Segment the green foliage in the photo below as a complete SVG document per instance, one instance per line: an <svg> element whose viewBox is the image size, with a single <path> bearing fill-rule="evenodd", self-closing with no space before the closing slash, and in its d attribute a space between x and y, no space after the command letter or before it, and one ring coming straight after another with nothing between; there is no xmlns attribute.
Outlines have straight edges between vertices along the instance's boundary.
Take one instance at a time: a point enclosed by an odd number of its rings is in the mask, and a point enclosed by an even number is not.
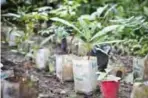
<svg viewBox="0 0 148 98"><path fill-rule="evenodd" d="M113 31L117 29L117 28L121 26L119 25L113 25L102 28L99 31L98 24L97 22L92 22L81 19L79 19L75 25L70 23L70 22L67 21L56 17L57 18L51 18L51 20L59 22L61 22L61 23L71 27L77 32L75 36L80 40L82 41L79 41L78 45L82 45L80 46L85 47L86 51L87 50L85 54L82 55L85 55L90 52L90 51L94 46L102 44L112 43L121 42L121 40L107 40L107 38L106 38L108 33ZM101 24L100 22L99 25Z"/></svg>
<svg viewBox="0 0 148 98"><path fill-rule="evenodd" d="M111 22L119 25L122 25L122 29L120 30L119 28L120 33L116 34L114 37L114 38L118 38L126 40L127 41L122 44L117 44L118 48L122 48L120 49L126 52L126 53L136 55L145 56L145 55L148 51L147 43L148 41L148 34L147 29L148 31L147 26L148 28L147 22L146 22L144 17L138 16L140 17L136 17L132 16L132 17L126 19L120 18L114 19L116 20L111 20Z"/></svg>
<svg viewBox="0 0 148 98"><path fill-rule="evenodd" d="M46 34L50 34L41 44L41 46L48 42L48 41L56 37L56 42L60 42L63 36L68 36L67 27L71 27L76 36L81 40L79 44L83 44L89 51L94 45L116 42L114 39L127 40L119 44L113 44L124 51L128 52L130 54L135 55L139 55L144 56L148 51L148 22L146 22L148 19L148 0L133 0L131 3L131 0L59 0L8 0L8 4L13 6L6 9L2 10L2 21L12 26L16 26L25 32L24 36L21 37L18 42L22 43L30 38L34 33L33 31L35 27L38 28L40 34L42 35ZM45 28L41 28L39 21L44 21L45 25L50 17L60 17L58 18L51 18L51 20L56 21L52 25L58 24L55 26L48 27L46 25Z"/></svg>
<svg viewBox="0 0 148 98"><path fill-rule="evenodd" d="M68 35L69 37L69 34L63 26L60 27L59 25L59 27L55 26L52 28L50 28L46 31L49 32L50 32L51 29L55 29L51 31L55 31L53 32L55 33L46 38L41 42L41 46L42 46L48 42L50 41L54 42L55 40L55 42L60 44L62 39L67 37Z"/></svg>
<svg viewBox="0 0 148 98"><path fill-rule="evenodd" d="M110 72L114 69L110 68L108 68L104 70L106 71L104 72L96 72L98 73L95 73L99 75L97 80L99 80L99 82L102 81L114 81L118 82L121 78L115 76L110 74Z"/></svg>
<svg viewBox="0 0 148 98"><path fill-rule="evenodd" d="M30 35L32 35L34 27L36 26L34 25L40 21L38 20L46 20L47 22L48 18L48 14L47 13L43 13L34 12L30 13L21 13L17 14L11 13L3 14L2 16L10 18L14 18L13 19L19 22L19 24L21 24L23 31L24 29L25 35L21 37L23 38L19 40L21 41L19 42L23 42L23 41L28 39ZM19 27L21 26L15 25Z"/></svg>
<svg viewBox="0 0 148 98"><path fill-rule="evenodd" d="M80 5L77 5L73 4L73 1L68 1L68 3L64 5L60 5L59 8L52 10L50 13L56 16L62 17L63 18L67 18L71 19L75 17L76 15L76 10L75 12L76 8Z"/></svg>
<svg viewBox="0 0 148 98"><path fill-rule="evenodd" d="M58 17L69 20L70 21L71 19L71 21L75 20L79 17L81 13L80 12L79 7L82 6L82 3L86 3L88 1L86 0L63 0L63 2L60 2L62 3L58 6L59 7L50 11L50 12L53 16Z"/></svg>

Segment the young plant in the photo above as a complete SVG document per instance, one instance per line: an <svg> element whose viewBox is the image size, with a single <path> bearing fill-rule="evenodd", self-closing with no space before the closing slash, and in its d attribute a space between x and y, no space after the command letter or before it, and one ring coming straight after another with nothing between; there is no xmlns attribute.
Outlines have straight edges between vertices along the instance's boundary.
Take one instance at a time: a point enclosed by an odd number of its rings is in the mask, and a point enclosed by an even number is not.
<svg viewBox="0 0 148 98"><path fill-rule="evenodd" d="M40 32L40 33L44 34L42 33L47 33L47 34L51 32L51 31L54 32L54 33L50 35L50 36L46 38L41 42L41 46L45 44L50 40L53 42L56 42L56 44L60 44L63 38L66 38L69 34L65 28L66 27L60 26L58 27L53 25L52 27L47 28L46 32L45 30ZM55 40L54 41L54 39L55 39Z"/></svg>
<svg viewBox="0 0 148 98"><path fill-rule="evenodd" d="M116 76L108 74L113 70L110 68L106 69L105 68L105 72L98 72L95 74L99 75L97 80L100 81L116 81L116 82L120 80L120 77L116 77Z"/></svg>
<svg viewBox="0 0 148 98"><path fill-rule="evenodd" d="M121 42L121 40L107 40L108 35L107 35L108 33L113 31L117 29L117 28L121 26L119 25L111 25L103 28L101 27L101 23L88 21L87 20L79 19L75 25L63 19L62 19L56 17L52 18L51 19L51 20L62 23L68 26L73 28L77 33L75 34L75 38L76 36L79 40L78 46L80 46L86 49L86 52L82 54L79 55L89 55L88 58L89 60L90 54L91 49L93 49L93 47L98 46L96 45L107 44Z"/></svg>
<svg viewBox="0 0 148 98"><path fill-rule="evenodd" d="M34 31L35 24L39 22L39 20L43 20L47 21L48 19L48 12L47 12L44 10L51 8L49 7L45 7L47 8L41 7L43 8L39 8L38 11L43 10L42 11L42 13L40 12L35 11L37 12L35 12L27 13L18 9L18 12L16 13L10 13L4 14L1 16L6 17L12 19L17 23L19 24L15 26L19 27L24 30L25 33L20 40L22 42L27 39L30 37L28 36L30 36L34 33L33 29Z"/></svg>
<svg viewBox="0 0 148 98"><path fill-rule="evenodd" d="M3 14L2 16L13 19L14 21L18 23L18 25L16 25L17 27L24 31L24 34L17 39L17 42L18 48L20 48L19 46L23 46L24 48L23 42L24 44L24 41L27 46L29 45L33 42L30 41L30 36L31 38L33 34L34 36L34 29L37 22L38 24L39 20L48 20L48 13L43 11L44 10L48 9L46 8L42 7L44 8L39 8L38 10L41 10L42 9L42 13L38 12L24 13L26 12L18 11L17 14L13 13L11 13ZM20 51L21 53L25 54L27 54L23 52L25 51ZM18 50L22 50L23 49L18 49ZM27 48L29 47L25 47Z"/></svg>

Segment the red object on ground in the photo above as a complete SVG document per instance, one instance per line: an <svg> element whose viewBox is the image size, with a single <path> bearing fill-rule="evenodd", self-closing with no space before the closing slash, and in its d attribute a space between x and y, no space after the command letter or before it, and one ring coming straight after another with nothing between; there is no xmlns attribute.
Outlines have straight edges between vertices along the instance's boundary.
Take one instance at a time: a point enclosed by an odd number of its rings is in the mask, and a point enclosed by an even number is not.
<svg viewBox="0 0 148 98"><path fill-rule="evenodd" d="M100 87L101 87L101 91L103 95L103 98L118 98L118 94L120 82L118 81L119 82L111 81L102 81Z"/></svg>

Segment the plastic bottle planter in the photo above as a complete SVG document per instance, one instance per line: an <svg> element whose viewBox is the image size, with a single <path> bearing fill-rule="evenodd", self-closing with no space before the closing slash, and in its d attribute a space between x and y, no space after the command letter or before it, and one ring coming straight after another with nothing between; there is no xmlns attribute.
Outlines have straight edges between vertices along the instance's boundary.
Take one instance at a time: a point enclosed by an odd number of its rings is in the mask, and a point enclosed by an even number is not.
<svg viewBox="0 0 148 98"><path fill-rule="evenodd" d="M56 58L56 74L57 78L58 78L62 81L72 81L73 79L73 68L72 59L73 55L57 55Z"/></svg>
<svg viewBox="0 0 148 98"><path fill-rule="evenodd" d="M45 69L47 65L48 61L49 54L49 50L46 48L41 48L43 49L39 49L36 53L35 59L37 68L40 69Z"/></svg>
<svg viewBox="0 0 148 98"><path fill-rule="evenodd" d="M148 81L148 53L144 59L144 78L143 76L144 81Z"/></svg>
<svg viewBox="0 0 148 98"><path fill-rule="evenodd" d="M63 71L62 76L63 74L63 80L66 81L72 81L73 79L73 68L72 59L72 55L66 55L64 59L63 60Z"/></svg>
<svg viewBox="0 0 148 98"><path fill-rule="evenodd" d="M133 70L134 76L134 80L143 80L144 74L144 59L139 57L135 57L134 59L133 57Z"/></svg>
<svg viewBox="0 0 148 98"><path fill-rule="evenodd" d="M52 58L49 59L49 64L48 65L49 71L51 74L55 73L56 70L55 65L55 58L50 59Z"/></svg>
<svg viewBox="0 0 148 98"><path fill-rule="evenodd" d="M57 79L58 77L61 81L62 79L62 61L63 63L62 55L56 55L56 73Z"/></svg>
<svg viewBox="0 0 148 98"><path fill-rule="evenodd" d="M95 90L97 86L97 74L96 76L97 68L97 59L94 57L90 57L89 61L88 58L88 57L77 57L77 59L75 60L73 60L73 65L74 81L75 91L78 93L82 93L90 95Z"/></svg>
<svg viewBox="0 0 148 98"><path fill-rule="evenodd" d="M133 89L131 95L131 97L129 98L148 98L148 84L140 83L134 83L133 85Z"/></svg>
<svg viewBox="0 0 148 98"><path fill-rule="evenodd" d="M16 42L17 38L21 36L23 36L24 32L23 34L23 31L16 30L16 28L14 29L9 33L7 33L7 38L9 46L16 46L17 45Z"/></svg>
<svg viewBox="0 0 148 98"><path fill-rule="evenodd" d="M1 98L19 98L19 89L20 85L19 82L12 82L4 80L2 81L3 83L2 82L3 86L2 90L3 88L3 94L2 92L3 97Z"/></svg>
<svg viewBox="0 0 148 98"><path fill-rule="evenodd" d="M120 82L112 81L103 81L100 83L100 87L103 97L104 98L118 98L118 94Z"/></svg>
<svg viewBox="0 0 148 98"><path fill-rule="evenodd" d="M17 36L15 34L11 33L9 35L8 42L9 46L16 46L16 40Z"/></svg>

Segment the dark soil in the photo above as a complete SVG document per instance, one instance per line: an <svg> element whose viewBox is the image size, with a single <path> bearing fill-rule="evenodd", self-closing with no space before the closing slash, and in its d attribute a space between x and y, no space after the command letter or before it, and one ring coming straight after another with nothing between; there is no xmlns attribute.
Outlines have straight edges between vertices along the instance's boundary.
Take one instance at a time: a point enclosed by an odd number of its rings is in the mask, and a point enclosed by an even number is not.
<svg viewBox="0 0 148 98"><path fill-rule="evenodd" d="M43 70L37 70L34 66L33 68L33 64L28 61L25 61L25 59L23 55L16 53L10 52L9 48L6 46L2 45L1 56L1 61L4 65L4 70L14 69L15 73L15 76L21 77L20 80L20 81L24 81L24 79L26 79L24 83L21 82L21 90L20 88L21 95L20 93L21 97L19 98L101 98L101 94L99 90L98 90L92 94L94 95L89 96L81 94L76 94L74 91L74 83L72 82L66 82L62 83L56 78L55 74L53 74L51 75L50 73ZM132 85L130 84L125 83L121 82L119 93L119 98L130 98L130 94L132 89ZM122 60L127 58L130 59L127 57L123 58L120 59L123 61L124 61L125 64L131 66L131 65L128 61L128 60ZM30 80L34 82L32 83L37 85L35 85L29 86L30 82L27 81L31 81L28 79L32 79ZM28 65L29 63L31 67L25 67L25 63L23 62L28 62Z"/></svg>

